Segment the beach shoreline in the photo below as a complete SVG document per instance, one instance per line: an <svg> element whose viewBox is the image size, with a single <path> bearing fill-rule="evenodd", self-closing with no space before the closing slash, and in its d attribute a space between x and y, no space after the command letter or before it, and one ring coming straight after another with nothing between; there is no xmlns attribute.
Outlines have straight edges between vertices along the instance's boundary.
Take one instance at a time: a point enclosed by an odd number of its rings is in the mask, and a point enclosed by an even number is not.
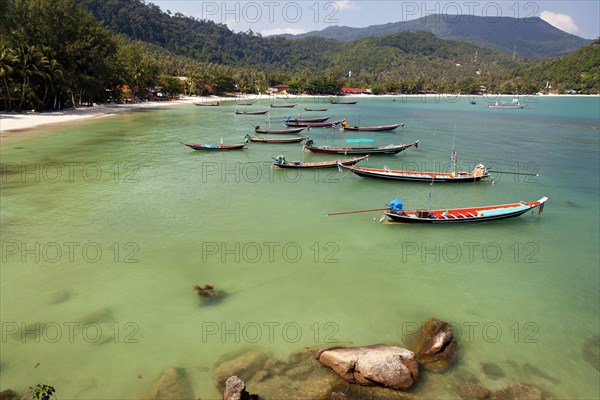
<svg viewBox="0 0 600 400"><path fill-rule="evenodd" d="M329 98L335 96L311 95L266 95L246 95L241 98L226 98L214 96L210 97L183 97L177 100L149 102L130 104L103 104L62 110L58 111L38 112L31 111L22 113L8 112L0 112L0 139L8 139L38 128L42 128L49 125L63 124L73 122L79 122L87 119L107 117L137 110L158 109L204 102L233 102L242 100L257 100L287 98L292 99L315 98ZM353 94L344 96L346 98L417 98L422 97L429 98L450 97L454 99L458 97L473 98L487 98L491 101L500 97L509 97L514 95L501 94L473 95L439 94L408 94L387 95ZM528 95L520 97L580 97L583 95Z"/></svg>
<svg viewBox="0 0 600 400"><path fill-rule="evenodd" d="M46 126L80 121L90 119L101 118L138 110L159 109L205 101L205 98L186 97L181 99L170 101L147 102L130 104L103 104L66 109L57 111L39 112L32 111L20 113L12 112L0 112L0 138L4 139L22 134L37 128L42 128Z"/></svg>

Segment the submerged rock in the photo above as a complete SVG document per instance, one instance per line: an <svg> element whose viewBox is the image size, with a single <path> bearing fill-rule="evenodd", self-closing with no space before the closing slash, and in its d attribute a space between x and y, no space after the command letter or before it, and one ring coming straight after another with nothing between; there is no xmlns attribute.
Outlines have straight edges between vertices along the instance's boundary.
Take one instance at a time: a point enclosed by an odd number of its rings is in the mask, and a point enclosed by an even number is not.
<svg viewBox="0 0 600 400"><path fill-rule="evenodd" d="M534 385L519 381L513 381L510 385L503 389L497 391L492 394L491 400L551 400L552 398L549 394L545 393L542 389Z"/></svg>
<svg viewBox="0 0 600 400"><path fill-rule="evenodd" d="M220 391L224 390L227 379L234 374L244 381L247 386L263 400L277 400L282 399L291 400L324 399L329 392L334 388L339 379L327 369L323 368L314 357L313 351L306 351L292 354L287 361L278 360L260 352L250 352L239 355L224 361L217 365L213 379L215 384ZM226 375L232 371L240 372Z"/></svg>
<svg viewBox="0 0 600 400"><path fill-rule="evenodd" d="M420 397L418 397L406 392L391 389L377 386L362 386L342 381L340 385L336 386L333 390L320 400L392 400L431 400Z"/></svg>
<svg viewBox="0 0 600 400"><path fill-rule="evenodd" d="M451 363L457 354L458 346L452 331L452 326L448 323L434 318L430 318L421 326L420 330L407 336L406 341L408 348L415 352L417 361L426 369L431 371L438 372L445 370Z"/></svg>
<svg viewBox="0 0 600 400"><path fill-rule="evenodd" d="M583 356L584 360L590 364L594 368L598 371L600 371L600 335L596 335L586 340L583 346Z"/></svg>
<svg viewBox="0 0 600 400"><path fill-rule="evenodd" d="M69 291L65 290L60 290L62 291L58 291L51 293L48 297L48 305L54 305L66 302L70 299L70 295Z"/></svg>
<svg viewBox="0 0 600 400"><path fill-rule="evenodd" d="M216 366L213 379L214 384L221 392L225 389L225 385L228 378L232 376L237 376L246 383L256 374L263 369L264 366L268 359L267 355L261 352L254 351L245 353L225 361Z"/></svg>
<svg viewBox="0 0 600 400"><path fill-rule="evenodd" d="M486 388L476 384L468 382L462 385L458 388L457 392L462 399L467 400L485 400L489 399L491 392Z"/></svg>
<svg viewBox="0 0 600 400"><path fill-rule="evenodd" d="M83 316L78 320L83 324L101 323L104 322L106 323L115 321L112 311L108 306L103 308L99 309Z"/></svg>
<svg viewBox="0 0 600 400"><path fill-rule="evenodd" d="M150 393L149 399L180 400L193 399L194 397L190 384L184 372L174 368L167 368L154 383Z"/></svg>
<svg viewBox="0 0 600 400"><path fill-rule="evenodd" d="M16 392L10 389L8 389L6 390L0 391L0 400L19 400L20 398Z"/></svg>
<svg viewBox="0 0 600 400"><path fill-rule="evenodd" d="M407 389L413 385L419 375L419 367L413 352L403 348L381 344L349 348L338 348L324 349L317 352L316 357L322 364L329 367L345 380L363 385L379 385L395 389Z"/></svg>
<svg viewBox="0 0 600 400"><path fill-rule="evenodd" d="M496 364L489 362L482 364L482 369L484 373L489 379L496 380L505 377L505 374L503 370Z"/></svg>
<svg viewBox="0 0 600 400"><path fill-rule="evenodd" d="M529 363L525 363L522 368L524 375L528 375L533 376L544 379L554 384L560 384L560 381L552 376L541 370L535 366Z"/></svg>

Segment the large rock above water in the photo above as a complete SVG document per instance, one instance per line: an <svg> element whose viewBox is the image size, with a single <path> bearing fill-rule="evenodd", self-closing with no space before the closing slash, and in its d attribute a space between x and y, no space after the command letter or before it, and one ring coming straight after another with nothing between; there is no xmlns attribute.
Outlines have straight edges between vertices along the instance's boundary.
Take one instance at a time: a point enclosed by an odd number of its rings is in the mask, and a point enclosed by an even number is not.
<svg viewBox="0 0 600 400"><path fill-rule="evenodd" d="M246 391L246 387L244 382L236 376L232 376L227 379L223 396L223 400L258 400L258 395L251 395Z"/></svg>
<svg viewBox="0 0 600 400"><path fill-rule="evenodd" d="M323 349L317 352L316 357L322 364L328 366L346 381L358 383L364 385L379 385L395 389L407 389L413 385L419 375L419 366L412 351L399 347L382 344L359 347Z"/></svg>
<svg viewBox="0 0 600 400"><path fill-rule="evenodd" d="M430 318L421 326L420 330L413 333L407 336L406 341L407 347L416 353L416 359L425 369L437 372L445 370L451 363L457 354L458 346L452 331L452 326L448 323L434 318Z"/></svg>

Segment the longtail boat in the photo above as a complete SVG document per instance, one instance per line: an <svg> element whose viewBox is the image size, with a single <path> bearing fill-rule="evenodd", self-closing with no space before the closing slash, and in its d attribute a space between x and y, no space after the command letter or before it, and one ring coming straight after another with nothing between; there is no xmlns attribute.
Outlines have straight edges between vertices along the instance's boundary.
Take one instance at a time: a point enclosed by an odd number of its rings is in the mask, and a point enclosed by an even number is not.
<svg viewBox="0 0 600 400"><path fill-rule="evenodd" d="M251 142L268 143L298 143L308 139L310 137L306 137L284 138L262 138L252 137L248 135L246 135L245 139L251 141Z"/></svg>
<svg viewBox="0 0 600 400"><path fill-rule="evenodd" d="M305 128L303 127L287 129L261 129L260 126L256 126L254 130L255 134L287 134L285 133L293 134L298 133L304 130Z"/></svg>
<svg viewBox="0 0 600 400"><path fill-rule="evenodd" d="M189 144L181 142L182 144L195 150L217 151L238 150L245 148L245 144L235 144L231 145L217 144Z"/></svg>
<svg viewBox="0 0 600 400"><path fill-rule="evenodd" d="M325 116L327 117L322 117L302 118L294 118L288 117L282 122L287 123L295 123L316 122L322 122L326 121L332 117L330 116Z"/></svg>
<svg viewBox="0 0 600 400"><path fill-rule="evenodd" d="M489 104L487 108L498 109L521 109L527 107L527 104L521 104L518 99L513 99L511 103L507 103L504 101L497 101L493 104Z"/></svg>
<svg viewBox="0 0 600 400"><path fill-rule="evenodd" d="M312 140L308 140L304 147L306 149L314 153L354 155L395 155L413 146L416 148L418 147L418 140L410 144L392 144L384 146L358 147L346 147L314 146L314 142ZM368 141L365 139L348 139L347 142L351 143L355 142L359 143L359 141ZM373 142L372 138L367 140Z"/></svg>
<svg viewBox="0 0 600 400"><path fill-rule="evenodd" d="M263 115L269 112L267 111L269 110L261 111L243 111L235 110L235 114L238 115Z"/></svg>
<svg viewBox="0 0 600 400"><path fill-rule="evenodd" d="M407 181L434 182L476 182L481 180L490 176L485 166L479 163L472 172L465 172L445 173L394 170L384 167L384 169L364 168L353 166L339 165L340 169L344 169L350 171L359 176L369 178L376 178L392 180Z"/></svg>
<svg viewBox="0 0 600 400"><path fill-rule="evenodd" d="M349 105L352 105L358 103L358 101L341 101L331 100L331 104Z"/></svg>
<svg viewBox="0 0 600 400"><path fill-rule="evenodd" d="M394 130L399 127L403 127L405 125L402 123L400 124L383 125L373 126L356 126L344 125L343 123L343 128L344 130L353 131L389 131Z"/></svg>
<svg viewBox="0 0 600 400"><path fill-rule="evenodd" d="M363 160L367 159L370 156L368 155L361 157L349 159L341 159L328 161L312 162L307 162L295 161L287 162L284 156L280 155L275 159L274 165L280 168L290 168L294 169L311 168L315 169L318 168L334 168L338 165L353 165Z"/></svg>
<svg viewBox="0 0 600 400"><path fill-rule="evenodd" d="M339 120L335 121L313 122L286 122L285 124L286 126L295 127L333 127L333 128L337 127L337 125L341 124L346 120Z"/></svg>
<svg viewBox="0 0 600 400"><path fill-rule="evenodd" d="M199 106L218 106L221 104L218 102L212 102L210 103L194 103L194 105Z"/></svg>
<svg viewBox="0 0 600 400"><path fill-rule="evenodd" d="M470 222L480 222L510 218L519 216L529 211L539 207L539 213L543 212L544 203L550 198L545 196L536 201L526 202L521 201L517 203L499 205L476 207L449 209L404 211L402 202L397 199L391 202L388 210L383 213L394 222L415 223L447 223Z"/></svg>
<svg viewBox="0 0 600 400"><path fill-rule="evenodd" d="M305 107L304 110L307 111L326 111L329 109L327 108L311 108Z"/></svg>
<svg viewBox="0 0 600 400"><path fill-rule="evenodd" d="M273 108L292 108L296 106L296 104L292 104L280 105L271 104L270 107Z"/></svg>

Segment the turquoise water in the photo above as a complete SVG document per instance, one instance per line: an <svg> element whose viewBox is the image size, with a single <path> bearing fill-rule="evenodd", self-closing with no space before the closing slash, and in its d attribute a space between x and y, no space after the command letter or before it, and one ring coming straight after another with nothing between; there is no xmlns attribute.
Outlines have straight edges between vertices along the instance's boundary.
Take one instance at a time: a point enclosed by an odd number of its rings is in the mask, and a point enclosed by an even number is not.
<svg viewBox="0 0 600 400"><path fill-rule="evenodd" d="M326 114L364 125L406 123L394 132L341 134L330 129L312 129L310 135L318 145L343 144L345 138L375 138L377 144L420 142L419 147L395 156L372 157L364 166L446 171L454 142L461 169L471 170L478 162L504 172L539 173L539 177L494 173L494 182L462 185L399 183L363 179L333 170L297 172L271 169L271 158L283 153L287 160L325 160L331 157L304 154L300 145L251 144L243 151L207 153L193 151L178 143L239 143L254 125L278 124L283 118L316 103L310 98L294 109L272 110L269 116L235 116L235 104L218 107L187 107L138 112L47 129L2 140L2 169L1 212L2 259L1 282L2 350L0 361L1 387L22 390L41 382L56 386L60 398L111 399L140 398L164 368L183 367L193 379L194 393L204 399L221 397L212 384L213 364L226 353L248 349L262 350L281 358L309 346L358 345L383 342L401 344L403 334L432 316L453 322L461 336L458 366L478 376L485 387L498 390L517 378L534 383L562 398L599 398L598 372L583 360L582 343L600 332L599 220L600 98L530 98L526 110L489 110L481 99L471 106L466 98L363 98L354 106L330 105ZM328 212L384 207L390 200L401 197L407 209L461 207L540 199L544 195L551 197L541 215L529 213L517 219L473 225L437 226L379 224L379 212L327 217ZM209 283L226 293L219 301L203 304L191 287ZM495 362L507 376L493 381L482 372L481 363ZM528 375L527 364L544 372ZM247 109L268 109L266 101ZM440 393L440 399L457 397L451 393Z"/></svg>

